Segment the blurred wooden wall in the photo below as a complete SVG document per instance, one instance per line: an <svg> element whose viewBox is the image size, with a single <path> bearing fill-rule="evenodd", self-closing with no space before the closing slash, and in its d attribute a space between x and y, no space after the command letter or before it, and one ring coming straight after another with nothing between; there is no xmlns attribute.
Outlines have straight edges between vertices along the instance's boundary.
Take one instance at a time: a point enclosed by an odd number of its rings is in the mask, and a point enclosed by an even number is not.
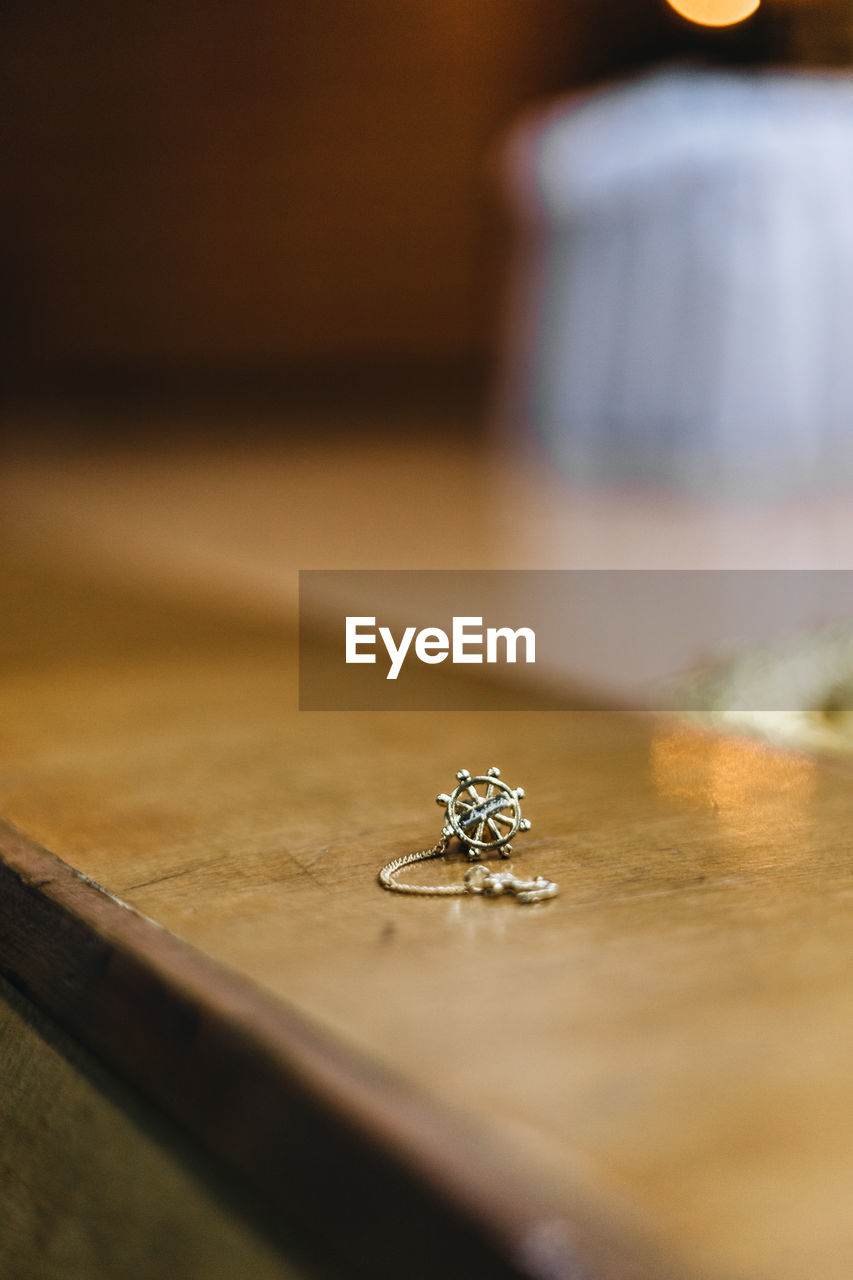
<svg viewBox="0 0 853 1280"><path fill-rule="evenodd" d="M479 357L488 343L495 283L494 208L489 204L486 158L490 146L525 101L570 84L578 75L568 0L149 0L122 4L111 0L6 0L0 66L9 132L4 177L4 328L15 368L33 373L76 365L135 369L257 365L326 360L463 361Z"/></svg>

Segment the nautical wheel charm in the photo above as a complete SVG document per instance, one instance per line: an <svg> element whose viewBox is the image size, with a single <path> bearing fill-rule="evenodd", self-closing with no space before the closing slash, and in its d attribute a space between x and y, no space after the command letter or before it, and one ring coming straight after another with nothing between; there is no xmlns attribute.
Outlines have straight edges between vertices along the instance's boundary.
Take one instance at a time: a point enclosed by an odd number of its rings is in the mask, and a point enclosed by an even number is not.
<svg viewBox="0 0 853 1280"><path fill-rule="evenodd" d="M512 851L510 842L518 832L530 830L531 822L521 816L520 802L526 794L522 788L511 789L500 777L500 769L492 766L485 775L472 776L465 768L457 773L458 785L452 793L438 795L435 801L446 809L446 824L441 835L449 839L455 836L467 846L469 859L477 859L485 852L497 849L502 857L508 858ZM485 788L484 795L477 789Z"/></svg>
<svg viewBox="0 0 853 1280"><path fill-rule="evenodd" d="M439 795L436 802L445 809L445 824L436 845L393 858L379 870L378 879L383 888L399 893L432 897L451 897L473 895L488 898L512 897L520 904L540 903L558 896L558 885L544 877L522 878L508 870L491 869L479 860L484 852L496 849L504 859L511 855L510 842L517 832L530 830L531 822L521 816L520 802L525 794L522 788L512 788L500 779L500 770L493 766L483 775L473 776L464 768L457 773L458 785L452 793ZM468 857L475 865L470 866L462 879L448 883L432 884L399 880L398 873L412 864L444 858L454 837L458 838L467 848Z"/></svg>

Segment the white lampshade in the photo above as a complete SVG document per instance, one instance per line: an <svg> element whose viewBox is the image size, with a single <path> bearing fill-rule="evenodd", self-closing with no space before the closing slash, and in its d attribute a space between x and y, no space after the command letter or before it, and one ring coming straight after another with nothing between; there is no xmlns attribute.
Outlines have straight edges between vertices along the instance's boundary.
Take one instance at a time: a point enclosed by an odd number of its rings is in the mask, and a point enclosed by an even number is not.
<svg viewBox="0 0 853 1280"><path fill-rule="evenodd" d="M511 191L521 219L520 247L502 411L505 419L533 430L548 457L572 482L639 485L687 494L753 499L826 492L853 483L853 76L835 74L731 73L675 67L535 114L516 129L508 149Z"/></svg>

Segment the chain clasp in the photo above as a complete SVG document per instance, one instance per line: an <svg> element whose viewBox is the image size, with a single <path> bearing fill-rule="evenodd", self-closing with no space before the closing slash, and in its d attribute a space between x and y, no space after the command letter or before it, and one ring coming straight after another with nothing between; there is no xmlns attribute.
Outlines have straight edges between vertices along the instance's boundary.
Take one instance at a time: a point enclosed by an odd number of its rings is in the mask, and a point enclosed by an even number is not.
<svg viewBox="0 0 853 1280"><path fill-rule="evenodd" d="M558 885L542 876L531 879L523 879L506 870L492 871L482 864L477 864L469 869L465 876L465 884L468 892L493 897L509 894L515 897L519 903L525 904L538 902L555 897L558 893Z"/></svg>

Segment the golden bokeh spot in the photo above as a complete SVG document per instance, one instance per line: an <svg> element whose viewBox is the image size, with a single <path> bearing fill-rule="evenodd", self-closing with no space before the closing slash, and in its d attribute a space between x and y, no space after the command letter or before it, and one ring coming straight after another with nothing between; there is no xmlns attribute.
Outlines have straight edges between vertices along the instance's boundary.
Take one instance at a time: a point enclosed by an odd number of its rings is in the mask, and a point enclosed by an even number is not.
<svg viewBox="0 0 853 1280"><path fill-rule="evenodd" d="M762 0L667 0L671 7L683 17L698 24L717 27L732 25L744 20L757 10Z"/></svg>
<svg viewBox="0 0 853 1280"><path fill-rule="evenodd" d="M699 809L711 810L729 833L764 845L778 838L780 830L787 834L808 825L817 782L815 762L807 757L771 749L761 741L721 737L685 728L659 732L651 742L650 761L654 786L660 795ZM790 858L791 850L786 848L781 856Z"/></svg>

